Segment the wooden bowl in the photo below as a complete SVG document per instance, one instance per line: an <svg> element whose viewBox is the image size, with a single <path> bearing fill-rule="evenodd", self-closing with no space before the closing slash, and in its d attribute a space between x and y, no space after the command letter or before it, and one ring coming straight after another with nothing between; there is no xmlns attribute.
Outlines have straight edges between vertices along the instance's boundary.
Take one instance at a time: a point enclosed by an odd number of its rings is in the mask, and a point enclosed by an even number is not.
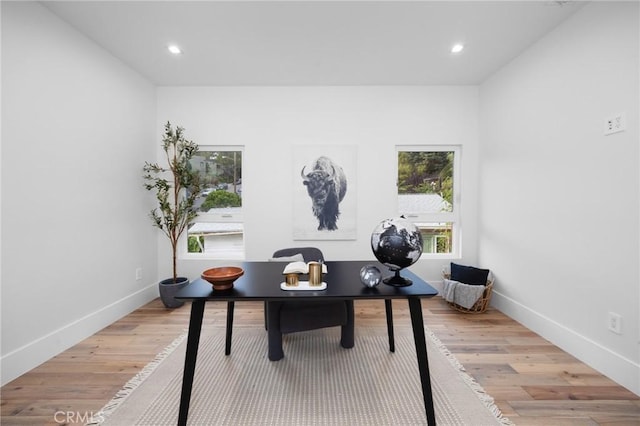
<svg viewBox="0 0 640 426"><path fill-rule="evenodd" d="M244 274L243 268L238 267L226 266L224 267L218 267L205 270L201 275L202 278L212 284L214 290L227 290L232 288L235 280Z"/></svg>

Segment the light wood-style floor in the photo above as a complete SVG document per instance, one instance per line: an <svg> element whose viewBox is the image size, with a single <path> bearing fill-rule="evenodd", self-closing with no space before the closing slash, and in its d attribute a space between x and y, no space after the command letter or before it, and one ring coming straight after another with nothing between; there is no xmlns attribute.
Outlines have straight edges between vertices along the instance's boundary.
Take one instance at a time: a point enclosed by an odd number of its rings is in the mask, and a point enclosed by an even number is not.
<svg viewBox="0 0 640 426"><path fill-rule="evenodd" d="M517 425L640 425L640 398L587 366L496 310L490 309L482 314L463 314L450 309L440 297L423 301L425 323L430 328L495 400L502 413ZM1 425L42 425L83 424L92 413L97 413L126 382L187 328L190 311L190 304L174 310L166 310L159 300L155 300L73 347L1 388ZM384 303L380 301L357 301L356 306L356 345L358 325L385 326ZM262 302L236 303L235 323L263 327ZM212 302L207 304L203 326L214 323L224 324L227 303ZM395 324L410 326L407 303L399 300L393 302Z"/></svg>

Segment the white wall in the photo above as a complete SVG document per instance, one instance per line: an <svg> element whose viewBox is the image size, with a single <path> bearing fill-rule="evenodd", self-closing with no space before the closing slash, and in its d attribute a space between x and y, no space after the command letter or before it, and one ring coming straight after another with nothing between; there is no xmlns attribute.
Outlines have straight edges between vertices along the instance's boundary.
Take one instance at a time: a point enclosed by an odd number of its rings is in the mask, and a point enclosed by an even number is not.
<svg viewBox="0 0 640 426"><path fill-rule="evenodd" d="M633 391L640 394L639 195L639 125L638 2L618 3L605 2L589 4L484 83L480 89L480 120L481 124L479 258L481 263L492 268L496 277L494 305L504 312ZM603 136L604 118L616 112L626 112L628 131L608 136ZM622 336L607 330L608 311L622 315Z"/></svg>
<svg viewBox="0 0 640 426"><path fill-rule="evenodd" d="M476 205L478 117L477 87L189 87L167 87L158 89L158 132L166 121L185 127L187 137L200 144L244 145L243 186L247 260L267 260L277 248L295 245L315 245L321 248L328 259L374 259L370 246L370 233L381 219L397 215L395 192L396 145L462 144L462 159L465 196L462 207L463 245L464 262L476 263ZM355 145L357 149L357 239L349 241L292 241L293 185L303 185L292 177L292 150L296 145ZM421 260L411 268L428 279L440 280L441 266L449 261ZM180 274L195 278L205 269L221 262L182 260L179 266ZM170 251L166 238L161 241L159 254L160 276L170 276Z"/></svg>
<svg viewBox="0 0 640 426"><path fill-rule="evenodd" d="M142 78L36 3L2 2L2 303L2 385L116 320L157 295L156 235L146 216L151 200L141 185L141 165L155 154L155 88ZM143 267L143 280L135 281L135 267Z"/></svg>

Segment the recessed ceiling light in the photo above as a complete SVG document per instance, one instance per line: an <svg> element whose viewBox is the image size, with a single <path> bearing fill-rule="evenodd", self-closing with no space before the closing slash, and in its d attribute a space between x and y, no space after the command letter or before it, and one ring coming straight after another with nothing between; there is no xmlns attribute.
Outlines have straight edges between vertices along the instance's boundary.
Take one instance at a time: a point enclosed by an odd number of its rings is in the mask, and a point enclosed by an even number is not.
<svg viewBox="0 0 640 426"><path fill-rule="evenodd" d="M176 45L170 45L166 48L168 48L169 52L175 55L178 55L182 53L182 50Z"/></svg>
<svg viewBox="0 0 640 426"><path fill-rule="evenodd" d="M456 43L458 44L453 45L451 49L451 53L459 53L464 49L464 45L460 43Z"/></svg>

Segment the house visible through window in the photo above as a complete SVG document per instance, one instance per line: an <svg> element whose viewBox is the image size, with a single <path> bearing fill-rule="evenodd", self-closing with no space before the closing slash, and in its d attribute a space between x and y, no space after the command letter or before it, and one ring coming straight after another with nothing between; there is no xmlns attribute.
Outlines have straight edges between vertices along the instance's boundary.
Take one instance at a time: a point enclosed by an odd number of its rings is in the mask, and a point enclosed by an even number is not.
<svg viewBox="0 0 640 426"><path fill-rule="evenodd" d="M398 163L397 176L398 212L414 223L420 230L424 240L423 255L453 255L458 253L459 249L459 182L459 148L454 146L427 146L423 147L397 147L397 154Z"/></svg>
<svg viewBox="0 0 640 426"><path fill-rule="evenodd" d="M199 213L194 223L188 228L187 251L191 257L211 257L227 259L244 258L244 226L242 216L242 158L243 150L239 147L207 147L201 146L199 152L192 158L190 166L199 171L202 184L202 189L196 203Z"/></svg>

